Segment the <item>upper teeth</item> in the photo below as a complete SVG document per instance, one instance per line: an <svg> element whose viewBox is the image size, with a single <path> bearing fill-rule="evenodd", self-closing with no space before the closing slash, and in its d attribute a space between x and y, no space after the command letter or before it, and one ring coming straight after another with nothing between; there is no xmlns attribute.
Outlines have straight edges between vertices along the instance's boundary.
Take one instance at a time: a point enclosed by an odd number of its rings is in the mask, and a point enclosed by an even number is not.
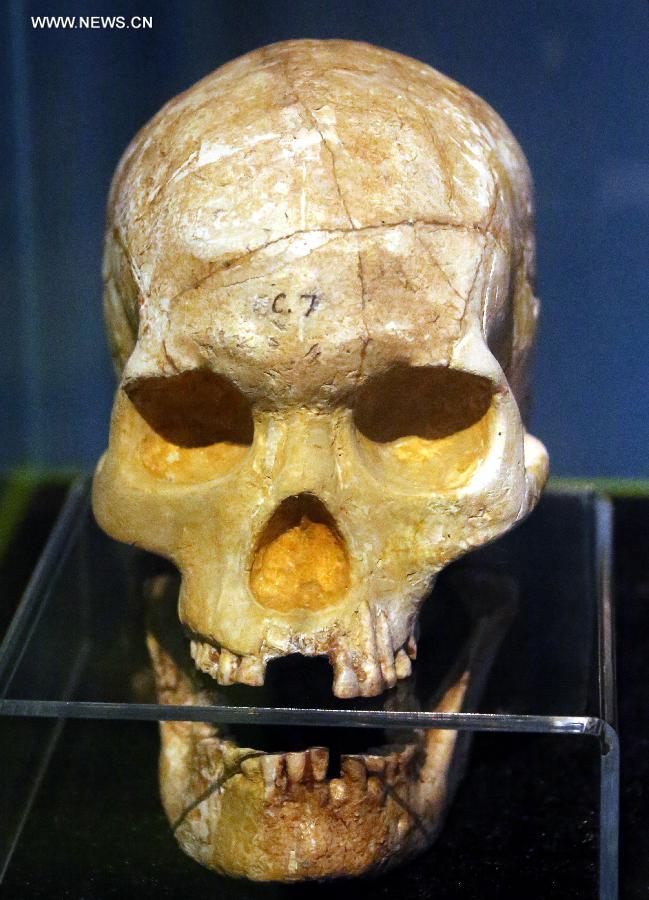
<svg viewBox="0 0 649 900"><path fill-rule="evenodd" d="M335 638L330 634L327 641L328 653L334 672L333 693L339 697L376 696L411 674L411 661L416 655L416 642L412 634L405 645L394 651L388 618L382 609L373 609L364 602L355 612L351 628ZM293 646L288 639L280 653L277 648L258 655L239 655L224 647L218 647L210 643L195 640L191 642L191 654L197 667L222 685L238 683L254 686L263 686L267 661L278 655L294 652L318 655L319 646Z"/></svg>
<svg viewBox="0 0 649 900"><path fill-rule="evenodd" d="M228 685L238 683L254 686L260 686L264 684L265 668L266 664L264 660L254 656L241 656L232 652L226 648L217 648L211 644L199 641L192 640L190 644L190 651L197 667L217 681L220 685Z"/></svg>

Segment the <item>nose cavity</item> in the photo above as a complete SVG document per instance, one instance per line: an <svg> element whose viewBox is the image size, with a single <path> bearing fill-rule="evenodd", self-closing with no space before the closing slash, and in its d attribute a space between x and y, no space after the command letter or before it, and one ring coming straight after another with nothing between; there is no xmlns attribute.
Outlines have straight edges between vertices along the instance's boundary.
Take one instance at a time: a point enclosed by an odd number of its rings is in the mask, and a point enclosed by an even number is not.
<svg viewBox="0 0 649 900"><path fill-rule="evenodd" d="M286 498L279 506L267 523L258 541L251 570L250 583L254 598L264 607L282 612L300 609L314 611L336 604L343 598L349 585L350 571L348 554L343 540L330 513L319 499L311 494L304 493Z"/></svg>

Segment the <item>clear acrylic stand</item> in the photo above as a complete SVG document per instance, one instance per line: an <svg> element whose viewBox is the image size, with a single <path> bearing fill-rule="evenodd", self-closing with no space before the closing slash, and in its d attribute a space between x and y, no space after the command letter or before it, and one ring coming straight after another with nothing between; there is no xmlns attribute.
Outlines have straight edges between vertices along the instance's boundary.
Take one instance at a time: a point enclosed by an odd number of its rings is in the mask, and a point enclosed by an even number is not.
<svg viewBox="0 0 649 900"><path fill-rule="evenodd" d="M0 878L6 873L65 719L170 720L300 727L408 729L417 728L455 729L462 733L491 732L551 734L595 739L600 753L599 898L611 900L617 896L619 751L616 724L613 615L611 592L612 514L609 501L587 492L547 492L529 520L504 538L464 558L443 573L423 614L420 650L413 678L379 698L344 702L331 696L331 675L324 661L290 659L271 666L264 688L215 688L211 705L176 706L156 704L143 642L145 585L152 576L176 577L164 562L110 540L97 529L89 509L89 484L82 480L75 484L0 650L0 757L4 774L0 782ZM458 713L433 712L445 675L460 664L474 676L464 710ZM308 678L286 677L288 670L309 664Z"/></svg>

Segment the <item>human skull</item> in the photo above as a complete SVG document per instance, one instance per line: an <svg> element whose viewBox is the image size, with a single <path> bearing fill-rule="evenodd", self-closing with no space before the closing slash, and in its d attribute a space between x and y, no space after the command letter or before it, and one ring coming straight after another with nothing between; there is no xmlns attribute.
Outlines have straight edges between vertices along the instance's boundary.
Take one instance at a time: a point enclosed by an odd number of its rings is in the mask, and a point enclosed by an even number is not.
<svg viewBox="0 0 649 900"><path fill-rule="evenodd" d="M221 684L262 685L268 660L289 654L326 655L333 666L333 691L337 697L375 696L411 673L418 611L439 570L458 556L502 534L533 508L547 475L547 454L522 424L529 356L536 322L531 182L523 154L505 125L484 101L426 65L389 51L354 42L301 40L264 47L220 68L166 105L134 139L117 169L110 196L105 259L105 314L119 376L108 449L99 464L94 481L94 511L108 534L168 557L182 574L178 613L192 640L194 664Z"/></svg>

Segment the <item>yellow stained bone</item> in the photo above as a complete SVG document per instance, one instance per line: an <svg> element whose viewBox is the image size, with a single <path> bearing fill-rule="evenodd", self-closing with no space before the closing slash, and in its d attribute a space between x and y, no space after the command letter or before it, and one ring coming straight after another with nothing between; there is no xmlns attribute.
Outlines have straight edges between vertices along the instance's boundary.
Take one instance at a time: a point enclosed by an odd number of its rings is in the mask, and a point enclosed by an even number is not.
<svg viewBox="0 0 649 900"><path fill-rule="evenodd" d="M257 551L251 574L251 586L256 599L262 606L282 612L286 612L298 608L314 611L333 604L341 599L349 584L349 564L340 539L328 525L312 521L304 514L298 525L284 531Z"/></svg>

